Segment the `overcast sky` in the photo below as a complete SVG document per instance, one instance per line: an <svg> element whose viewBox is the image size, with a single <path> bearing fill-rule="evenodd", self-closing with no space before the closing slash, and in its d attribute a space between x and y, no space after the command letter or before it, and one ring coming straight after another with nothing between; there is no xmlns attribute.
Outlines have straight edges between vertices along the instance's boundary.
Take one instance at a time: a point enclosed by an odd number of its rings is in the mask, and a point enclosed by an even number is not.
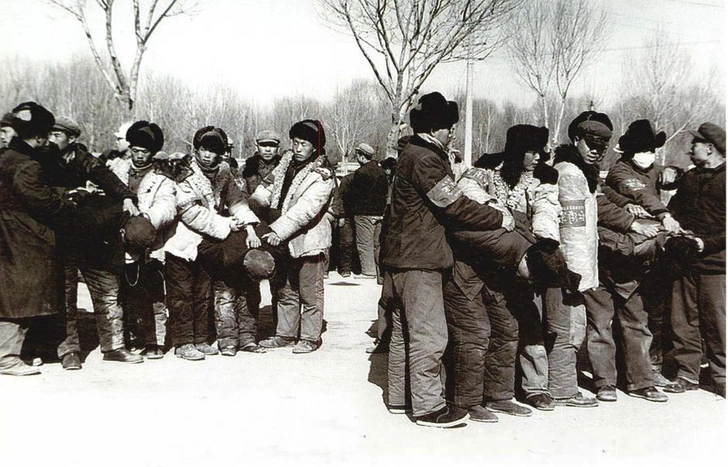
<svg viewBox="0 0 728 467"><path fill-rule="evenodd" d="M373 74L351 37L330 30L318 17L313 6L316 0L202 0L203 8L195 16L180 16L165 20L153 37L143 64L144 70L173 74L196 86L215 80L231 83L246 97L262 103L270 102L273 98L301 93L324 99L329 98L338 86L344 86L357 77L373 79ZM597 8L604 9L612 33L601 61L586 71L574 91L593 89L608 104L619 92L619 77L625 62L625 54L638 54L647 39L662 28L667 43L679 43L692 57L697 75L717 69L725 77L725 2L721 0L591 0ZM40 60L65 60L74 54L88 54L87 45L78 24L72 17L40 0L0 0L0 58L3 62L25 56ZM475 95L501 103L509 100L522 104L530 103L534 98L517 79L509 64L505 50L499 50L486 60L475 65ZM465 89L465 63L442 65L426 84L424 91L437 89L450 96ZM119 52L122 58L129 57L132 49L121 46ZM119 15L123 15L126 7L120 4Z"/></svg>

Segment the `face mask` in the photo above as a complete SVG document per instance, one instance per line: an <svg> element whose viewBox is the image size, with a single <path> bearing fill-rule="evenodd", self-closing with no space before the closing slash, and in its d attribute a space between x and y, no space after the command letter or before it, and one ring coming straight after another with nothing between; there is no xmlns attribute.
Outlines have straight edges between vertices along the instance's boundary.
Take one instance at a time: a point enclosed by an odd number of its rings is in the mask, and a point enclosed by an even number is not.
<svg viewBox="0 0 728 467"><path fill-rule="evenodd" d="M647 169L654 164L656 157L655 152L642 152L634 155L632 161L639 167L643 169Z"/></svg>

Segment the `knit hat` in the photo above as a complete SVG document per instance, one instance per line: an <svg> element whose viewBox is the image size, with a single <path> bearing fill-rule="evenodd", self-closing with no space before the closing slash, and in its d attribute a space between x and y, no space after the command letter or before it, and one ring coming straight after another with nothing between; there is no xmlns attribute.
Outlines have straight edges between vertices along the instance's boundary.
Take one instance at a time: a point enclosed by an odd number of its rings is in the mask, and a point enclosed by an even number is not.
<svg viewBox="0 0 728 467"><path fill-rule="evenodd" d="M614 151L632 154L643 152L654 152L656 148L662 147L666 140L666 134L663 130L656 134L649 120L641 119L630 123L626 132L619 139L618 145Z"/></svg>
<svg viewBox="0 0 728 467"><path fill-rule="evenodd" d="M417 106L410 111L410 125L416 133L428 133L433 130L447 129L451 127L459 121L459 114L457 102L452 101L448 101L438 91L425 95L420 98Z"/></svg>
<svg viewBox="0 0 728 467"><path fill-rule="evenodd" d="M157 124L144 121L137 121L128 128L126 135L126 139L130 144L130 146L141 147L147 149L153 153L160 151L164 143L164 138L162 130Z"/></svg>
<svg viewBox="0 0 728 467"><path fill-rule="evenodd" d="M267 251L259 249L250 249L245 255L243 261L243 265L246 270L253 280L258 281L271 278L275 271L275 262L272 254Z"/></svg>
<svg viewBox="0 0 728 467"><path fill-rule="evenodd" d="M367 160L371 160L374 157L375 153L374 149L368 144L364 143L360 143L355 149L355 152L364 156Z"/></svg>
<svg viewBox="0 0 728 467"><path fill-rule="evenodd" d="M34 102L30 101L19 104L19 105L13 109L12 126L17 133L19 138L24 139L36 136L45 136L49 133L55 122L55 118L53 114L44 107Z"/></svg>
<svg viewBox="0 0 728 467"><path fill-rule="evenodd" d="M527 250L526 255L526 262L529 270L535 281L548 287L562 287L572 291L577 291L581 279L581 275L568 269L566 260L559 248L559 243L553 239L540 239Z"/></svg>
<svg viewBox="0 0 728 467"><path fill-rule="evenodd" d="M55 123L52 128L52 130L60 130L66 133L71 137L75 136L76 137L80 136L81 130L77 122L71 118L66 116L61 116L55 119Z"/></svg>
<svg viewBox="0 0 728 467"><path fill-rule="evenodd" d="M124 224L122 228L124 229L124 242L127 247L134 249L145 249L151 247L155 240L156 236L156 230L150 221L145 216L131 216Z"/></svg>
<svg viewBox="0 0 728 467"><path fill-rule="evenodd" d="M264 130L257 134L256 143L259 144L268 143L272 143L276 145L280 145L280 137L275 131L269 130Z"/></svg>
<svg viewBox="0 0 728 467"><path fill-rule="evenodd" d="M307 119L295 123L291 128L289 132L289 139L299 138L309 142L317 149L319 154L321 154L326 143L325 131L320 121L318 120Z"/></svg>
<svg viewBox="0 0 728 467"><path fill-rule="evenodd" d="M725 130L722 128L710 122L706 122L701 124L697 131L691 130L688 131L692 136L710 143L714 145L719 152L725 155Z"/></svg>

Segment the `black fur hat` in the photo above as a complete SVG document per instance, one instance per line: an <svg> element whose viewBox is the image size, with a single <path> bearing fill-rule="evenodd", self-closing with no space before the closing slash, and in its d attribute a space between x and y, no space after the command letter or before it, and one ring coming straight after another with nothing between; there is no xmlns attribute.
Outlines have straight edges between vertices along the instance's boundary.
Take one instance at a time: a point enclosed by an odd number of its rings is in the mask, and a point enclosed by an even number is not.
<svg viewBox="0 0 728 467"><path fill-rule="evenodd" d="M325 131L322 124L319 120L307 119L295 123L291 128L289 132L289 139L299 138L309 142L316 148L318 154L323 154L326 141Z"/></svg>
<svg viewBox="0 0 728 467"><path fill-rule="evenodd" d="M131 146L141 147L147 149L155 154L162 149L164 142L164 137L161 128L156 124L142 120L132 124L127 131L126 135L126 139Z"/></svg>
<svg viewBox="0 0 728 467"><path fill-rule="evenodd" d="M451 127L459 121L459 114L457 102L452 101L448 101L438 92L423 95L418 101L418 105L410 111L410 125L416 133L428 133L433 130L446 129Z"/></svg>
<svg viewBox="0 0 728 467"><path fill-rule="evenodd" d="M663 131L656 133L648 119L641 119L630 123L626 132L619 138L618 149L625 154L632 154L643 152L654 152L655 149L664 146L666 139L666 133Z"/></svg>
<svg viewBox="0 0 728 467"><path fill-rule="evenodd" d="M35 102L29 101L20 104L14 108L12 112L11 125L21 139L31 138L35 136L45 136L48 134L55 123L55 116L48 110Z"/></svg>

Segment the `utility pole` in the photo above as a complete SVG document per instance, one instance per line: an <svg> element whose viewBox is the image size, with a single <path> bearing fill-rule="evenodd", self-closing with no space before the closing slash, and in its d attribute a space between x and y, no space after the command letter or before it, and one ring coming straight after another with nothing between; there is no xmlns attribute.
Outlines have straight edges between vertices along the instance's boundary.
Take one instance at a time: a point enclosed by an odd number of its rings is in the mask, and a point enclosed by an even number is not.
<svg viewBox="0 0 728 467"><path fill-rule="evenodd" d="M473 129L473 100L472 96L473 80L473 61L469 53L466 68L467 66L466 81L466 104L465 127L464 158L465 167L472 167L472 151Z"/></svg>

